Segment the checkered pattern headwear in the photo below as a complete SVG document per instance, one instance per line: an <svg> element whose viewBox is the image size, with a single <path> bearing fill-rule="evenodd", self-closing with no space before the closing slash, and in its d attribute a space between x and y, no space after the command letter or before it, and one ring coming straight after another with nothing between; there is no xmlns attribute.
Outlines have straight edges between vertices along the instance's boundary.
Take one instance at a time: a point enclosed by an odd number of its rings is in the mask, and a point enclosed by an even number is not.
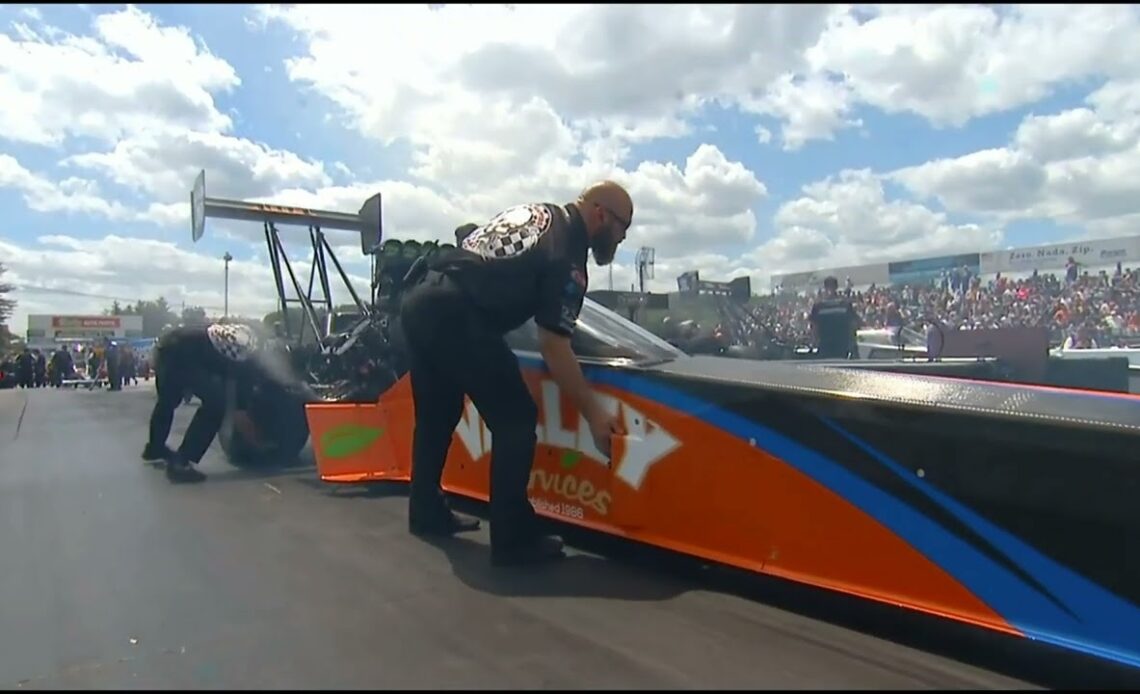
<svg viewBox="0 0 1140 694"><path fill-rule="evenodd" d="M247 360L257 348L257 338L253 331L247 326L239 324L212 324L207 329L207 334L214 348L225 357L233 361L240 362Z"/></svg>

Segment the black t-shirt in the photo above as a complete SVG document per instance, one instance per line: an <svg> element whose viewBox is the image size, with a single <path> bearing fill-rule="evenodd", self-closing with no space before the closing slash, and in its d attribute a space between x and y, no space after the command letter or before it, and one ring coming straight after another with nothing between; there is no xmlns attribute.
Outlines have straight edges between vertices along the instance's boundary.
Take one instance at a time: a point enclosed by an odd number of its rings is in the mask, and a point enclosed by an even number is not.
<svg viewBox="0 0 1140 694"><path fill-rule="evenodd" d="M846 358L852 349L853 335L857 325L857 315L849 301L839 297L820 299L812 307L810 319L817 328L818 334L818 355L824 358Z"/></svg>
<svg viewBox="0 0 1140 694"><path fill-rule="evenodd" d="M501 212L487 223L472 230L462 238L458 248L439 252L432 263L432 267L447 274L465 293L494 330L505 333L518 327L532 317L540 327L568 337L573 333L588 286L586 268L588 241L584 221L575 207L541 203L520 205Z"/></svg>

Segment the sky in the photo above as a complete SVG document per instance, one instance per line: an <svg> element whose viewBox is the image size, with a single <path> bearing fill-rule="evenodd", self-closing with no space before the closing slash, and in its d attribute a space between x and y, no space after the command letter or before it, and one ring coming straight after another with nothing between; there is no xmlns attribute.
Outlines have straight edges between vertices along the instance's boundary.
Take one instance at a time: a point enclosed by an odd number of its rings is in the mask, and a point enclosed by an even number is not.
<svg viewBox="0 0 1140 694"><path fill-rule="evenodd" d="M1 5L0 26L0 257L19 304L10 326L22 333L29 313L98 313L112 300L165 299L219 313L223 302L223 253L230 252L230 312L258 316L274 308L275 294L260 225L211 220L199 243L190 239L189 191L199 170L206 170L208 195L354 212L372 193L382 193L386 237L446 240L457 226L525 201L567 202L594 179L610 178L627 185L635 204L634 223L611 271L615 288L630 287L634 254L643 245L656 249L652 290L674 289L677 274L695 269L712 281L750 274L756 291L767 291L770 274L1140 232L1140 10L1131 5L1014 5L465 6ZM364 288L368 264L351 234L328 233L341 261ZM304 271L305 229L289 226L281 236ZM590 264L591 288L609 288L611 272Z"/></svg>

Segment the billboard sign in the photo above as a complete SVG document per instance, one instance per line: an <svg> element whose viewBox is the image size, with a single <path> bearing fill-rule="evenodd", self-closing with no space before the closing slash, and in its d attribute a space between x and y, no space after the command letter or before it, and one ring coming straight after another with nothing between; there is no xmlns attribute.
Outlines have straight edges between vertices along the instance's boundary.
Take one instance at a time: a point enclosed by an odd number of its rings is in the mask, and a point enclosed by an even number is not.
<svg viewBox="0 0 1140 694"><path fill-rule="evenodd" d="M1097 239L981 253L981 272L988 275L1003 272L1025 272L1064 269L1070 257L1080 264L1093 267L1114 265L1118 263L1140 263L1140 236Z"/></svg>
<svg viewBox="0 0 1140 694"><path fill-rule="evenodd" d="M34 314L28 316L28 335L44 341L57 340L90 340L105 337L115 337L119 338L140 336L144 325L142 316L136 315L60 315Z"/></svg>
<svg viewBox="0 0 1140 694"><path fill-rule="evenodd" d="M699 271L690 271L677 276L678 291L682 294L715 295L735 298L746 302L751 294L751 278L747 276L739 277L728 282L701 280L699 276Z"/></svg>
<svg viewBox="0 0 1140 694"><path fill-rule="evenodd" d="M51 320L52 328L59 329L104 329L115 330L121 327L121 319L117 316L52 316Z"/></svg>
<svg viewBox="0 0 1140 694"><path fill-rule="evenodd" d="M943 273L965 267L975 276L980 273L980 253L969 253L954 255L893 262L888 264L889 281L893 284L913 284L931 282L938 279Z"/></svg>

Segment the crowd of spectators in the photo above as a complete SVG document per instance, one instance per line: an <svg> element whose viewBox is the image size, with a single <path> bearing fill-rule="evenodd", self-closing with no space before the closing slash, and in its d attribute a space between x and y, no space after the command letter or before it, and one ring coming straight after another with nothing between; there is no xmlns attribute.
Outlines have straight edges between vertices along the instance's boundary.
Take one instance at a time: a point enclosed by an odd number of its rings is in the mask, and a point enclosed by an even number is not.
<svg viewBox="0 0 1140 694"><path fill-rule="evenodd" d="M935 319L950 329L979 329L1021 326L1047 326L1052 344L1083 347L1140 346L1140 269L1120 267L1090 271L1071 261L1063 275L1037 273L1017 279L1000 275L985 278L962 271L947 273L926 283L855 288L839 277L841 294L848 295L866 328L880 328L904 325L921 331ZM811 332L808 316L816 294L805 294L778 293L755 300L749 308L755 327L784 343L809 344Z"/></svg>

